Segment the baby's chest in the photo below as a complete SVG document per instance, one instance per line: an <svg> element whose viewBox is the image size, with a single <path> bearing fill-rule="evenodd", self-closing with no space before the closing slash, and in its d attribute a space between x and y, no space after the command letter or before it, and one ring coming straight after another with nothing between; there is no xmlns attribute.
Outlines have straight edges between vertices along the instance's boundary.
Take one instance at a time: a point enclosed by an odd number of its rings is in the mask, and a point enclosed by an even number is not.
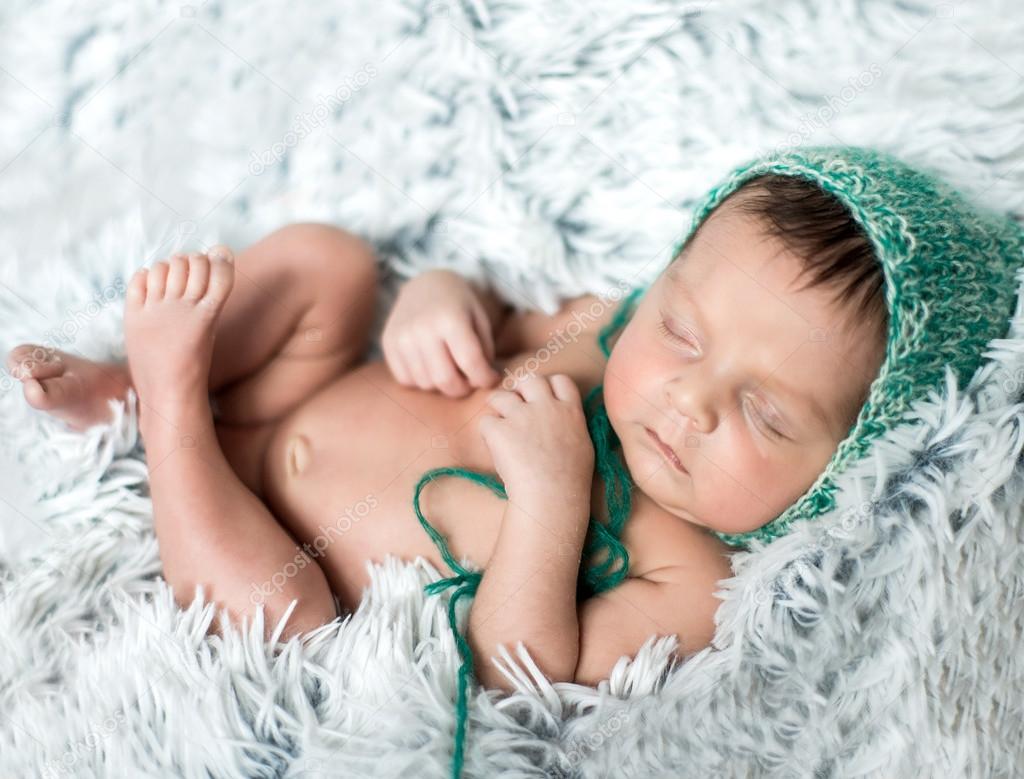
<svg viewBox="0 0 1024 779"><path fill-rule="evenodd" d="M386 554L409 560L421 555L446 576L452 573L414 511L413 498L418 484L426 472L438 468L460 468L494 475L493 459L478 430L481 418L496 413L485 401L492 389L481 389L464 398L454 399L398 385L381 361L362 364L336 380L281 422L268 449L263 479L268 504L301 545L318 552L317 559L344 603L354 607L368 582L367 561L382 562ZM446 538L452 557L486 568L495 544L506 503L483 484L449 474L427 482L420 491L420 513ZM603 360L569 346L539 356L532 351L504 359L499 364L510 376L525 371L570 374L584 392L601 381ZM631 572L644 564L643 548L631 549Z"/></svg>

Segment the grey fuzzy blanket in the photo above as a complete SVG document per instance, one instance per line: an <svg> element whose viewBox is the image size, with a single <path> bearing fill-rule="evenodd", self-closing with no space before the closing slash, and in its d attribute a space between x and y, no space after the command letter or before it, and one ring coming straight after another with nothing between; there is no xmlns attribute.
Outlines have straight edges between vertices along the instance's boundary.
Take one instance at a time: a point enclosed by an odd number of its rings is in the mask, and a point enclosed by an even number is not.
<svg viewBox="0 0 1024 779"><path fill-rule="evenodd" d="M381 293L382 316L401 277L444 265L495 284L516 306L554 311L560 297L600 291L622 278L653 279L686 225L693 202L733 164L776 147L837 142L880 146L940 173L981 202L1024 216L1024 17L1010 0L972 3L842 2L831 8L798 0L736 3L356 0L348 3L126 3L10 0L0 8L0 349L30 339L103 359L122 355L121 301L129 272L170 252L221 241L238 247L291 220L329 220L370 238L390 273ZM655 636L597 689L543 681L525 654L505 660L521 691L508 697L477 690L472 698L465 776L1012 777L1024 759L1022 503L1024 321L1019 315L967 388L949 381L843 479L838 510L759 551L734 555L734 576L721 582L716 642L681 664L670 663L674 639ZM441 599L424 597L422 586L441 574L419 560L372 563L373 584L353 617L272 652L259 640L263 627L207 639L213 608L199 600L182 612L162 580L135 420L122 404L114 423L79 436L25 406L16 381L0 375L0 435L4 448L0 507L0 777L444 777L450 768L458 660Z"/></svg>

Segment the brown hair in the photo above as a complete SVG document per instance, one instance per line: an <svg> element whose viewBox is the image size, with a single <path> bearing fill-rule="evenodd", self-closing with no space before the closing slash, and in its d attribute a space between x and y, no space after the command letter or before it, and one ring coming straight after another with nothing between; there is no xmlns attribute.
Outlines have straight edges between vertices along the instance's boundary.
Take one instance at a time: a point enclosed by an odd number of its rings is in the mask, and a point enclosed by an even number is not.
<svg viewBox="0 0 1024 779"><path fill-rule="evenodd" d="M820 287L834 290L833 302L848 305L853 318L866 326L874 325L881 340L885 340L888 315L884 294L884 274L868 236L846 207L836 198L811 181L799 177L774 174L765 174L747 181L727 198L740 212L756 217L769 235L780 240L786 249L799 257L805 264L797 278L809 275L809 280L798 289Z"/></svg>

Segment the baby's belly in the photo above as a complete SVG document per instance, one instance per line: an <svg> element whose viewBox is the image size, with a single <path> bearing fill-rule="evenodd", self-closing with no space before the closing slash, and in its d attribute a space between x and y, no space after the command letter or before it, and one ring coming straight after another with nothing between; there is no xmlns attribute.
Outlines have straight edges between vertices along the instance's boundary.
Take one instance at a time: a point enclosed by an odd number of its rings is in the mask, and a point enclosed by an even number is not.
<svg viewBox="0 0 1024 779"><path fill-rule="evenodd" d="M370 582L366 563L382 561L387 553L409 561L423 556L445 576L453 574L413 511L415 486L425 472L436 467L461 467L493 475L493 459L478 431L479 419L496 413L485 402L492 388L479 389L460 400L403 386L394 381L384 362L376 361L359 365L325 387L280 422L270 442L264 466L264 496L269 506L305 549L320 564L345 608L354 609ZM506 502L484 486L456 476L445 476L427 483L420 495L420 512L446 539L454 559L485 568L492 553ZM588 370L552 359L544 373ZM598 378L578 374L584 389ZM506 359L498 368L519 363Z"/></svg>

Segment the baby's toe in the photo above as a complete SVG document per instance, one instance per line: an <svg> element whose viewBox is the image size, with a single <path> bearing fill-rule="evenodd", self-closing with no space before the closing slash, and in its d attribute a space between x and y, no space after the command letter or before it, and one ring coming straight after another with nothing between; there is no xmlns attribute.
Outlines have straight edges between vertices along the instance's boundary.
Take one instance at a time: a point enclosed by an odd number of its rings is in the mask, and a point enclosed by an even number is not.
<svg viewBox="0 0 1024 779"><path fill-rule="evenodd" d="M215 244L207 254L212 259L223 259L233 263L234 257L232 250L228 247L222 244Z"/></svg>
<svg viewBox="0 0 1024 779"><path fill-rule="evenodd" d="M206 291L210 275L210 261L206 254L196 253L189 256L188 261L188 282L184 294L185 299L192 301L197 301L202 298Z"/></svg>
<svg viewBox="0 0 1024 779"><path fill-rule="evenodd" d="M230 292L234 279L234 258L232 253L228 248L218 244L210 252L210 276L206 292L202 300L205 304L219 309Z"/></svg>
<svg viewBox="0 0 1024 779"><path fill-rule="evenodd" d="M5 362L8 372L17 377L19 371L24 370L23 364L27 362L33 350L38 347L32 344L22 344L10 350L8 354Z"/></svg>
<svg viewBox="0 0 1024 779"><path fill-rule="evenodd" d="M41 379L32 378L25 381L23 386L24 396L29 405L36 409L46 411L65 404L69 401L67 380L62 377L57 378Z"/></svg>
<svg viewBox="0 0 1024 779"><path fill-rule="evenodd" d="M139 268L134 273L129 282L126 294L126 302L129 307L136 307L140 306L145 302L147 289L147 282L148 272L146 268Z"/></svg>
<svg viewBox="0 0 1024 779"><path fill-rule="evenodd" d="M168 262L168 271L165 286L164 297L171 299L181 298L185 291L189 276L189 259L178 256L173 256Z"/></svg>
<svg viewBox="0 0 1024 779"><path fill-rule="evenodd" d="M36 344L23 344L10 351L7 360L7 367L12 376L18 379L33 378L48 378L61 375L66 368L59 353Z"/></svg>
<svg viewBox="0 0 1024 779"><path fill-rule="evenodd" d="M169 269L169 264L165 261L159 261L149 269L147 279L146 302L162 300L164 296Z"/></svg>

